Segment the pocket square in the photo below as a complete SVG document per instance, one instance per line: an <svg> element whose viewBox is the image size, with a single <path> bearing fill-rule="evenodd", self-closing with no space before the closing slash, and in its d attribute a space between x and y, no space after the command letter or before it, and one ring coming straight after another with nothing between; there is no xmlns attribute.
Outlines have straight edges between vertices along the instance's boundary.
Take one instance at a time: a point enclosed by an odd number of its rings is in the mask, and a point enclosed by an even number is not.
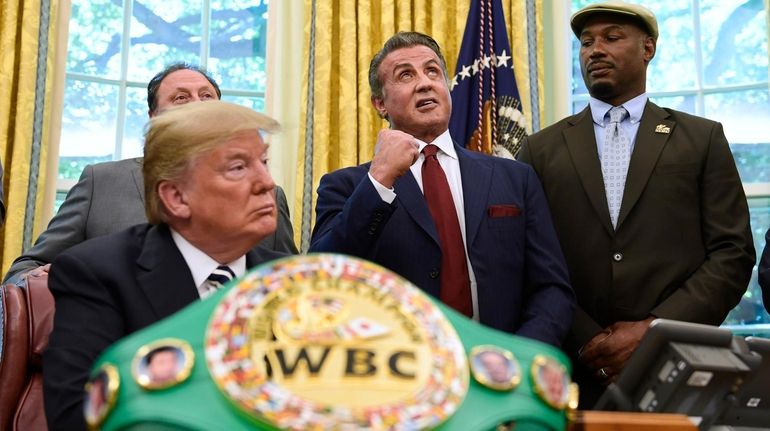
<svg viewBox="0 0 770 431"><path fill-rule="evenodd" d="M490 218L513 217L520 215L521 211L519 207L515 205L509 204L511 205L492 205L488 207L488 215Z"/></svg>

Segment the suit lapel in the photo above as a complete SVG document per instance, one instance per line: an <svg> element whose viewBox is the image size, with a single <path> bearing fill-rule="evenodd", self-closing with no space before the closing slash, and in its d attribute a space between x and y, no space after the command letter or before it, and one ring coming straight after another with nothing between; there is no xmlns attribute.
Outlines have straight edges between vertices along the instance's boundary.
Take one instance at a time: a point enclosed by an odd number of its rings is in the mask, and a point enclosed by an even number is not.
<svg viewBox="0 0 770 431"><path fill-rule="evenodd" d="M190 271L182 255L174 244L169 228L162 224L152 227L147 231L141 253L137 260L137 281L141 290L147 297L154 311L158 318L163 318L179 310L189 304L199 299L199 295Z"/></svg>
<svg viewBox="0 0 770 431"><path fill-rule="evenodd" d="M131 173L133 181L138 193L140 201L144 204L145 199L144 192L144 185L142 169L143 161L143 157L134 159L136 163L132 165Z"/></svg>
<svg viewBox="0 0 770 431"><path fill-rule="evenodd" d="M619 215L617 227L619 229L623 221L633 208L645 187L664 147L675 127L675 122L667 119L670 115L658 106L648 101L645 107L635 141L634 148L630 161L623 198ZM663 125L668 128L668 133L660 133L656 131L658 125Z"/></svg>
<svg viewBox="0 0 770 431"><path fill-rule="evenodd" d="M481 223L484 219L487 208L487 202L489 191L491 187L492 169L491 165L482 158L470 151L455 145L459 161L462 183L465 218L466 242L466 247L470 250Z"/></svg>
<svg viewBox="0 0 770 431"><path fill-rule="evenodd" d="M437 231L423 194L410 170L408 171L394 183L394 189L400 205L419 226L439 245L440 244Z"/></svg>
<svg viewBox="0 0 770 431"><path fill-rule="evenodd" d="M573 126L564 130L564 138L571 158L579 178L594 209L608 233L613 234L614 230L610 219L599 158L590 108L587 107L570 121Z"/></svg>

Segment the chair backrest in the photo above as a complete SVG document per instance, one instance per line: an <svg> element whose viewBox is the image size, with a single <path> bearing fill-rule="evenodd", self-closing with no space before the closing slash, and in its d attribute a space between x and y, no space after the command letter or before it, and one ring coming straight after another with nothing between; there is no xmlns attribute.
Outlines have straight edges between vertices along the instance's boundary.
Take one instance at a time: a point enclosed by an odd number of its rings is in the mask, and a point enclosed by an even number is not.
<svg viewBox="0 0 770 431"><path fill-rule="evenodd" d="M13 284L3 285L1 298L2 304L2 345L0 354L0 429L5 430L43 430L47 429L43 403L42 380L42 354L48 343L48 338L53 325L54 301L47 285L47 273L42 275L26 277L26 288L21 288Z"/></svg>

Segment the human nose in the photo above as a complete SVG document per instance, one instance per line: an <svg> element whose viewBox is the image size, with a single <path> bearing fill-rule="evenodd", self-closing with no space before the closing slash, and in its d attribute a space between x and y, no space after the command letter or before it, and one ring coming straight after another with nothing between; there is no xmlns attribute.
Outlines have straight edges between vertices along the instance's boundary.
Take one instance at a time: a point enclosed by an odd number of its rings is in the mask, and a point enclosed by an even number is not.
<svg viewBox="0 0 770 431"><path fill-rule="evenodd" d="M269 171L268 166L264 163L260 162L257 167L253 181L253 191L255 194L259 194L273 190L275 187L275 183Z"/></svg>
<svg viewBox="0 0 770 431"><path fill-rule="evenodd" d="M595 40L588 48L588 57L592 58L605 55L606 53L606 47L603 41L599 40Z"/></svg>
<svg viewBox="0 0 770 431"><path fill-rule="evenodd" d="M434 84L434 80L431 79L426 73L420 73L417 75L418 79L416 89L418 91L425 91L432 88Z"/></svg>

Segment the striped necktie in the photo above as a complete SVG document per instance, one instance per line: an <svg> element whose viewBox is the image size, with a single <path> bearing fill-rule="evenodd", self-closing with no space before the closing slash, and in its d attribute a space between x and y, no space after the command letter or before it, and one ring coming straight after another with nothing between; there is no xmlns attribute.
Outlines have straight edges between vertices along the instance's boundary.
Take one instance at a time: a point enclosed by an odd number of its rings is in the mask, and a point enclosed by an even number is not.
<svg viewBox="0 0 770 431"><path fill-rule="evenodd" d="M210 295L225 284L235 278L235 275L231 268L225 265L219 265L207 278L204 284L205 291L201 296L204 298Z"/></svg>

